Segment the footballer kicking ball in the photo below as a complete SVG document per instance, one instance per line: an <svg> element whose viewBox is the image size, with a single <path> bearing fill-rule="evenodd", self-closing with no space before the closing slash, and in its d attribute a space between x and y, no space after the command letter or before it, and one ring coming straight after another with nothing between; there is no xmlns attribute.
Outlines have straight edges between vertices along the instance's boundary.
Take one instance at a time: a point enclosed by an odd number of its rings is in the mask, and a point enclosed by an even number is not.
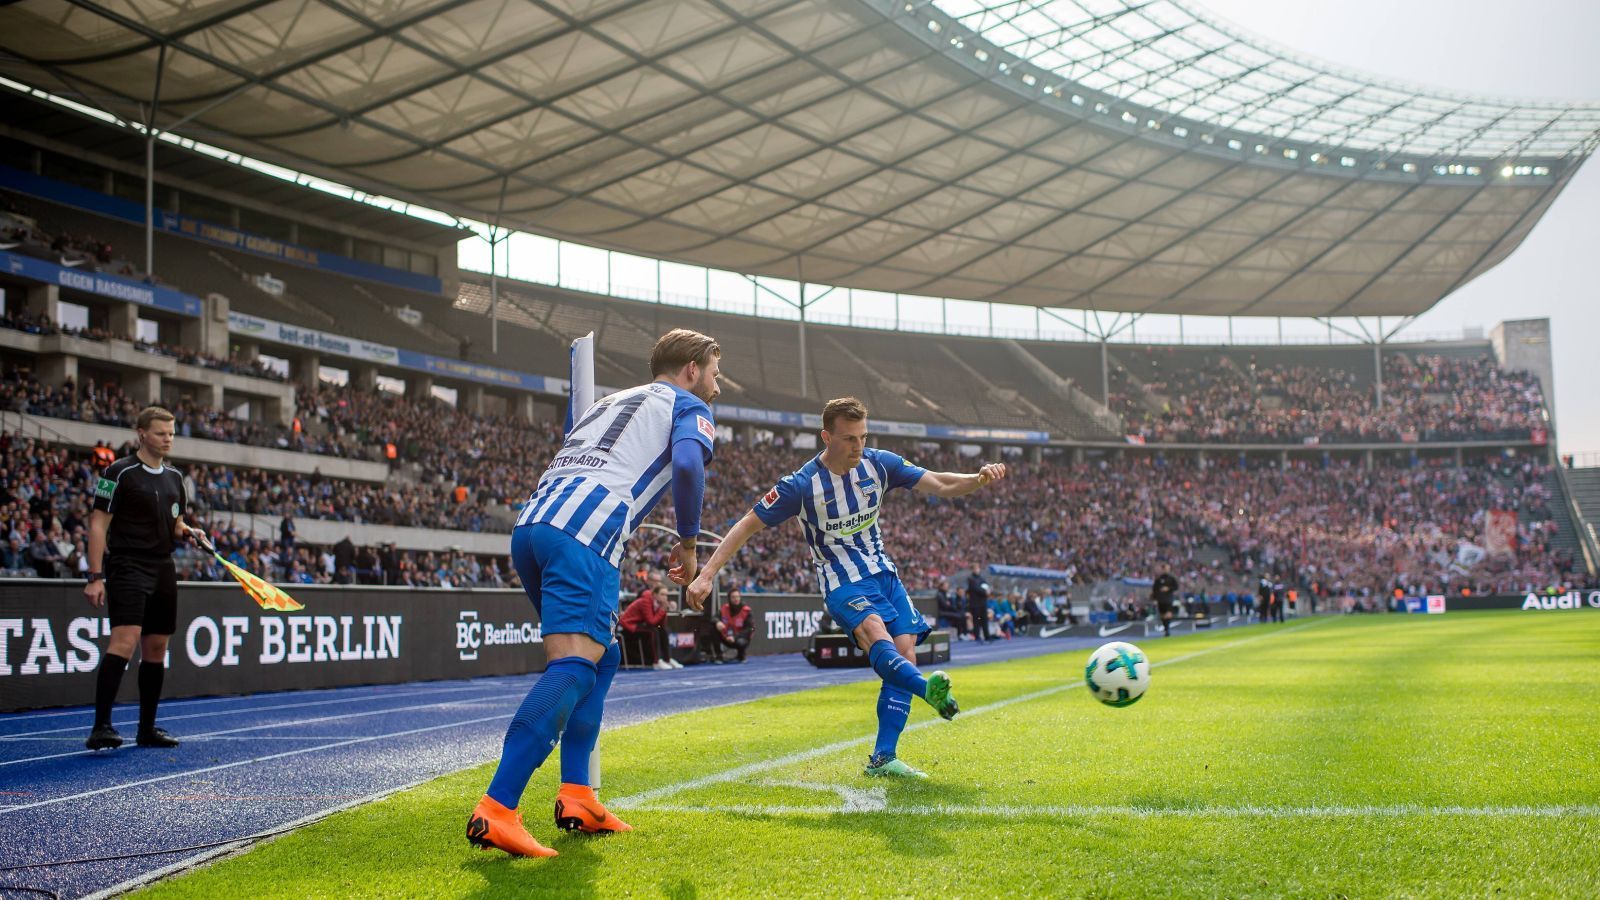
<svg viewBox="0 0 1600 900"><path fill-rule="evenodd" d="M1114 707L1130 706L1142 697L1150 684L1150 668L1146 655L1135 645L1124 642L1111 642L1100 647L1091 655L1085 670L1085 680L1090 693L1102 703Z"/></svg>

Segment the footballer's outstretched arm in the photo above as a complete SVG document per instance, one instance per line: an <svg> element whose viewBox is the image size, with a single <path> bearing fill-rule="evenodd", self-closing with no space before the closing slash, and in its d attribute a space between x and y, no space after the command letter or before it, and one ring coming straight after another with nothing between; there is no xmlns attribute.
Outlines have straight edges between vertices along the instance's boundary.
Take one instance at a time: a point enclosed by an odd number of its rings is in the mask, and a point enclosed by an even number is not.
<svg viewBox="0 0 1600 900"><path fill-rule="evenodd" d="M705 600L711 593L715 576L754 534L767 527L752 510L746 514L725 536L692 583L687 587L687 599L690 606L697 611L702 609Z"/></svg>
<svg viewBox="0 0 1600 900"><path fill-rule="evenodd" d="M915 491L944 498L960 497L974 492L992 482L1005 478L1007 470L1005 463L990 463L985 465L976 473L968 474L926 471L914 487Z"/></svg>
<svg viewBox="0 0 1600 900"><path fill-rule="evenodd" d="M695 577L697 560L696 549L701 522L704 488L704 451L700 444L692 440L679 440L672 447L672 491L679 537L670 554L669 579L680 585L686 585Z"/></svg>

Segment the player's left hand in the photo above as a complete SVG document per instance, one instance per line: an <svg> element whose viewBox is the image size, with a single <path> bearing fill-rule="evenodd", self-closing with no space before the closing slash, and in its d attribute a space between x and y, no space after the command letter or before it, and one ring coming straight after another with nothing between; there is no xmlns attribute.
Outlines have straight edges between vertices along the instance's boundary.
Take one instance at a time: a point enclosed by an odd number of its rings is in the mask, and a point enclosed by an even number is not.
<svg viewBox="0 0 1600 900"><path fill-rule="evenodd" d="M686 545L681 541L673 545L669 561L675 564L669 568L668 576L671 581L680 586L686 586L694 579L698 569L696 552L694 545Z"/></svg>
<svg viewBox="0 0 1600 900"><path fill-rule="evenodd" d="M1005 478L1007 473L1006 463L991 463L983 466L978 473L980 487Z"/></svg>

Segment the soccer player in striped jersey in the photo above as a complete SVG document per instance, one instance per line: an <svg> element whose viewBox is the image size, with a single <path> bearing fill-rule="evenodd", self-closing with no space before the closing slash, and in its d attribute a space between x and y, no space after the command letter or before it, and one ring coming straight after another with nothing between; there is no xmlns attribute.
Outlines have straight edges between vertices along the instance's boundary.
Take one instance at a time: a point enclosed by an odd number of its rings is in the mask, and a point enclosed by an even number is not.
<svg viewBox="0 0 1600 900"><path fill-rule="evenodd" d="M469 818L466 835L472 844L521 856L556 856L526 832L518 806L529 779L559 742L562 784L554 807L556 827L596 834L632 830L599 802L589 782L589 760L599 734L605 696L618 666L621 651L613 638L620 595L620 563L627 540L670 488L680 537L671 552L670 579L684 586L696 575L696 539L699 534L705 467L712 459L715 427L709 405L718 395L720 347L710 336L677 328L658 340L651 357L652 382L610 395L594 403L574 425L520 515L511 540L511 557L525 591L539 612L548 664L509 724L502 756L487 792Z"/></svg>
<svg viewBox="0 0 1600 900"><path fill-rule="evenodd" d="M938 671L924 677L915 664L915 649L932 629L911 604L891 559L884 549L878 520L883 496L892 489L907 488L945 498L964 496L1006 476L1004 463L986 464L975 474L933 472L907 462L895 453L864 446L868 435L867 408L857 399L846 397L828 402L823 412L823 452L774 486L728 533L687 591L689 602L697 610L710 593L715 575L756 532L798 516L802 520L828 613L854 637L883 681L877 706L879 728L875 748L865 770L867 775L922 779L927 776L896 758L897 744L909 716L912 696L922 697L946 720L959 712L947 674Z"/></svg>

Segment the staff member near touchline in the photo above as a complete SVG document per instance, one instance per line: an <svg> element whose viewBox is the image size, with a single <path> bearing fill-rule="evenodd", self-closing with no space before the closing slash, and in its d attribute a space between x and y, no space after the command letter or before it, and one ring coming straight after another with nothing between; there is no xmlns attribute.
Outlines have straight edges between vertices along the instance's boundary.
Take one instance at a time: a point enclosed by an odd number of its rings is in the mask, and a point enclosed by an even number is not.
<svg viewBox="0 0 1600 900"><path fill-rule="evenodd" d="M85 745L91 750L118 748L124 740L111 723L111 709L136 643L142 652L139 670L140 714L137 742L140 746L175 747L180 742L155 724L168 642L176 627L177 578L172 553L178 536L197 542L203 533L182 521L188 500L182 474L165 462L172 449L175 416L164 408L153 406L141 410L136 423L137 451L108 465L97 482L90 523L87 554L89 569L84 594L93 607L106 606L112 626L108 646L97 673L94 727Z"/></svg>

